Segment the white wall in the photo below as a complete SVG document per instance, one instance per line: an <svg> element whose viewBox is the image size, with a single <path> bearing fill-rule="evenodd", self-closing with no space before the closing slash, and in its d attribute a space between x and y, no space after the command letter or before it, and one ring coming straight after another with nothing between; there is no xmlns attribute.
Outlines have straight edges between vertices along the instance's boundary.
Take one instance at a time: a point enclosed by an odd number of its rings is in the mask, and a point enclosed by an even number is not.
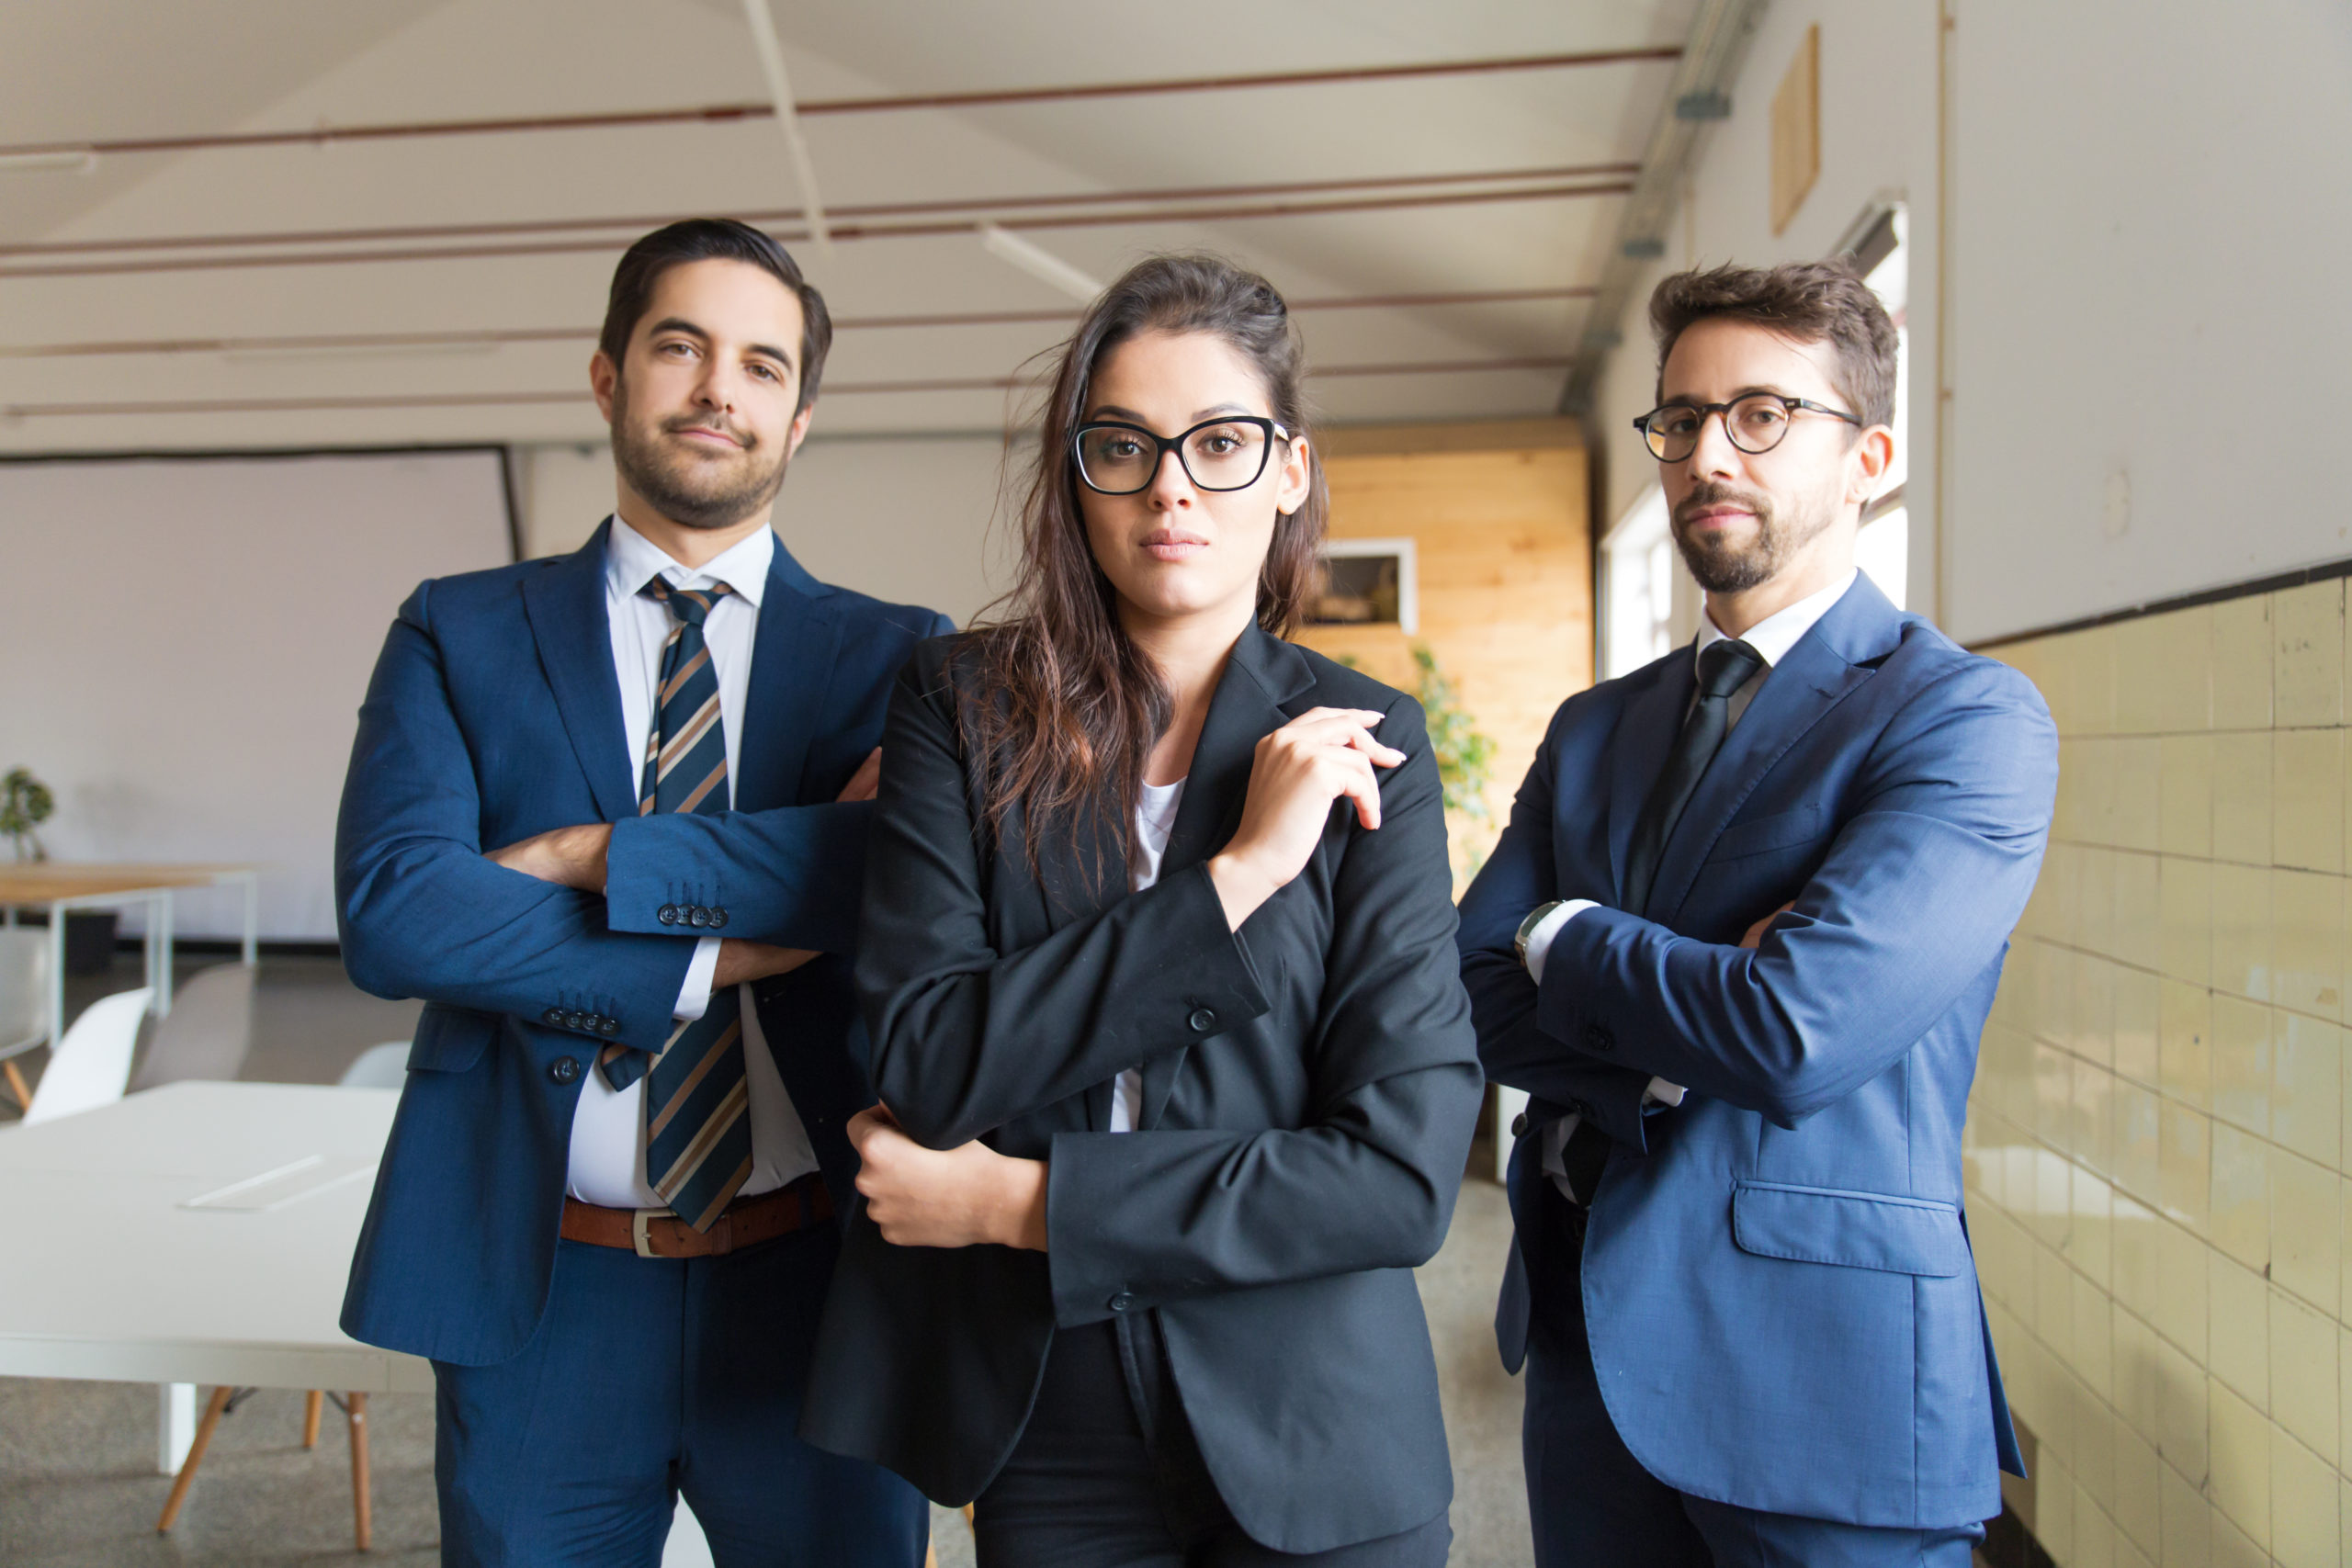
<svg viewBox="0 0 2352 1568"><path fill-rule="evenodd" d="M1012 537L996 502L1006 454L1001 440L987 436L810 439L793 461L775 511L775 528L795 557L817 577L895 602L924 604L965 623L1009 581L1005 553ZM614 505L614 478L607 446L565 445L518 448L526 554L547 555L576 548Z"/></svg>
<svg viewBox="0 0 2352 1568"><path fill-rule="evenodd" d="M502 564L511 557L497 455L477 452L262 458L81 461L0 465L0 542L15 589L0 626L0 767L25 763L55 789L58 811L40 836L58 860L254 862L261 864L261 931L269 939L333 939L332 839L358 706L396 606L421 579ZM241 901L208 891L181 900L181 936L228 936L241 929Z"/></svg>
<svg viewBox="0 0 2352 1568"><path fill-rule="evenodd" d="M1656 479L1657 465L1628 422L1654 405L1657 358L1645 315L1649 289L1668 271L1733 262L1752 266L1828 255L1868 206L1891 197L1909 205L1911 429L1897 434L1911 447L1909 603L1932 614L1935 592L1932 391L1936 367L1936 6L1932 0L1822 0L1813 5L1779 3L1767 8L1732 94L1733 116L1710 131L1666 256L1645 276L1600 385L1593 416L1606 457L1606 526L1614 523ZM1769 205L1770 100L1810 26L1820 25L1821 171L1818 179L1782 234L1771 233ZM1679 603L1694 626L1698 602L1693 590Z"/></svg>
<svg viewBox="0 0 2352 1568"><path fill-rule="evenodd" d="M2227 6L2123 0L1963 0L1955 34L1952 531L1948 546L1947 619L1955 636L1984 638L2352 554L2352 514L2337 468L2346 440L2344 368L2352 343L2352 297L2339 278L2352 239L2352 10L2338 0L2240 0ZM2118 476L2129 504L2112 516L2108 489Z"/></svg>
<svg viewBox="0 0 2352 1568"><path fill-rule="evenodd" d="M1949 130L1951 276L1939 289L1938 7L1933 0L1787 0L1768 9L1733 96L1734 118L1713 130L1690 185L1683 220L1643 288L1670 267L1821 256L1874 197L1907 196L1910 214L1911 604L1963 640L1981 640L2352 554L2352 513L2330 470L2345 439L2338 368L2352 340L2352 295L2331 281L2352 238L2352 9L2325 0L2250 0L2231 7L2096 0L2059 6L2022 0L1952 0ZM1821 25L1821 176L1784 235L1770 234L1767 212L1770 101L1808 25ZM1603 379L1594 418L1607 453L1606 525L1633 502L1655 468L1626 421L1650 405L1656 357L1637 303ZM1937 311L1950 310L1948 494L1937 495Z"/></svg>

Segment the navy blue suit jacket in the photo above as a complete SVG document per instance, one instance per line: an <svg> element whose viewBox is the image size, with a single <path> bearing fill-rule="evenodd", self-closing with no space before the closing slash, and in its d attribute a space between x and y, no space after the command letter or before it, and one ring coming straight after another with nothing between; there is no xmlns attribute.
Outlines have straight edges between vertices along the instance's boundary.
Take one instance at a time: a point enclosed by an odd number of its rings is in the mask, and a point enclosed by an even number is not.
<svg viewBox="0 0 2352 1568"><path fill-rule="evenodd" d="M403 1091L353 1264L341 1325L358 1340L464 1365L500 1362L523 1348L543 1314L558 1236L574 1104L606 1040L654 1050L663 1043L699 930L660 922L663 906L725 910L725 933L819 952L817 960L753 988L768 1044L841 1209L855 1167L842 1127L871 1098L851 968L871 803L835 804L835 796L879 739L891 679L919 639L950 628L944 616L827 586L808 575L778 543L762 604L729 813L639 817L605 610L605 525L576 554L424 582L400 609L365 698L338 823L335 877L344 959L356 983L378 996L424 998ZM605 897L558 886L493 864L482 852L584 821L614 823Z"/></svg>
<svg viewBox="0 0 2352 1568"><path fill-rule="evenodd" d="M2018 1465L1963 1224L1961 1137L1980 1032L2045 845L2056 779L2056 734L2038 692L2014 670L1960 649L1919 617L1898 612L1862 577L1770 672L1705 774L1666 845L1645 913L1620 908L1633 825L1679 731L1695 687L1690 648L1573 697L1558 710L1497 850L1464 898L1459 944L1487 1073L1535 1097L1510 1169L1518 1232L1497 1325L1507 1365L1520 1364L1530 1314L1526 1256L1557 1234L1536 1222L1542 1124L1577 1108L1613 1136L1585 1237L1581 1279L1591 1357L1612 1424L1645 1469L1680 1491L1753 1508L1870 1525L1945 1529L1998 1514L1997 1468ZM1531 908L1552 897L1597 899L1553 940L1540 989L1513 955L1513 932ZM1681 1108L1643 1115L1642 1092L1654 1074L1690 1090ZM1736 946L1749 923L1793 899L1755 952Z"/></svg>

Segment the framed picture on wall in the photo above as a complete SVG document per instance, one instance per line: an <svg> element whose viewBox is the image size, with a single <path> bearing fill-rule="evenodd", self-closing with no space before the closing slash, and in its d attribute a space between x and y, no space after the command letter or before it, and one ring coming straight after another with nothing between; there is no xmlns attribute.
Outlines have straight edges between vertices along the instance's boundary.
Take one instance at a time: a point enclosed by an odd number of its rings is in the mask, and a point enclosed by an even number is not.
<svg viewBox="0 0 2352 1568"><path fill-rule="evenodd" d="M1408 636L1418 633L1418 604L1415 541L1408 537L1391 538L1328 539L1324 545L1317 584L1308 602L1306 623L1317 626L1394 626Z"/></svg>

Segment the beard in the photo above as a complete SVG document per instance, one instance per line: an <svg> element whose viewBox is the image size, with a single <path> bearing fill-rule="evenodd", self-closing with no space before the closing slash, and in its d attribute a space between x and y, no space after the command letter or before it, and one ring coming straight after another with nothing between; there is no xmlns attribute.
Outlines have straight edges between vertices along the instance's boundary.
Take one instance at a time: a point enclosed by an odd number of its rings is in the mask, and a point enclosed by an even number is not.
<svg viewBox="0 0 2352 1568"><path fill-rule="evenodd" d="M667 519L692 529L717 530L733 526L772 503L781 488L789 460L788 451L779 446L770 464L756 435L714 413L677 415L642 430L630 419L625 378L616 382L613 393L612 447L616 467L631 490ZM720 431L740 444L740 453L730 457L709 457L678 447L667 436L696 428Z"/></svg>
<svg viewBox="0 0 2352 1568"><path fill-rule="evenodd" d="M1836 508L1827 504L1804 505L1784 520L1777 504L1766 494L1712 480L1698 486L1674 508L1669 523L1678 548L1698 585L1710 593L1725 594L1742 592L1770 580L1836 519ZM1708 507L1728 503L1743 508L1757 519L1753 536L1740 539L1720 530L1699 536L1690 530L1689 517Z"/></svg>

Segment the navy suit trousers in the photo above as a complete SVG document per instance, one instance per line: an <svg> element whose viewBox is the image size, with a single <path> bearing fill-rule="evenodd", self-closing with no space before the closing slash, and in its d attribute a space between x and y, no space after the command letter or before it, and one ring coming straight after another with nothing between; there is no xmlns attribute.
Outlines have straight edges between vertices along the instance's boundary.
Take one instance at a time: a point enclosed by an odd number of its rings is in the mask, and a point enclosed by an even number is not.
<svg viewBox="0 0 2352 1568"><path fill-rule="evenodd" d="M834 1227L822 1225L720 1258L665 1260L567 1240L559 1244L547 1310L526 1348L506 1361L475 1368L437 1361L437 1480L446 1565L554 1564L656 1568L681 1491L706 1531L718 1568L918 1568L927 1549L928 1508L911 1486L879 1467L811 1449L796 1437L811 1346L839 1244Z"/></svg>
<svg viewBox="0 0 2352 1568"><path fill-rule="evenodd" d="M1587 1337L1581 1291L1582 1212L1567 1202L1546 1179L1539 1185L1544 1235L1525 1252L1532 1297L1522 1439L1538 1568L1577 1568L1602 1563L1623 1568L1968 1568L1983 1527L1932 1530L1868 1527L1745 1508L1678 1491L1648 1474L1622 1440L1601 1398Z"/></svg>

